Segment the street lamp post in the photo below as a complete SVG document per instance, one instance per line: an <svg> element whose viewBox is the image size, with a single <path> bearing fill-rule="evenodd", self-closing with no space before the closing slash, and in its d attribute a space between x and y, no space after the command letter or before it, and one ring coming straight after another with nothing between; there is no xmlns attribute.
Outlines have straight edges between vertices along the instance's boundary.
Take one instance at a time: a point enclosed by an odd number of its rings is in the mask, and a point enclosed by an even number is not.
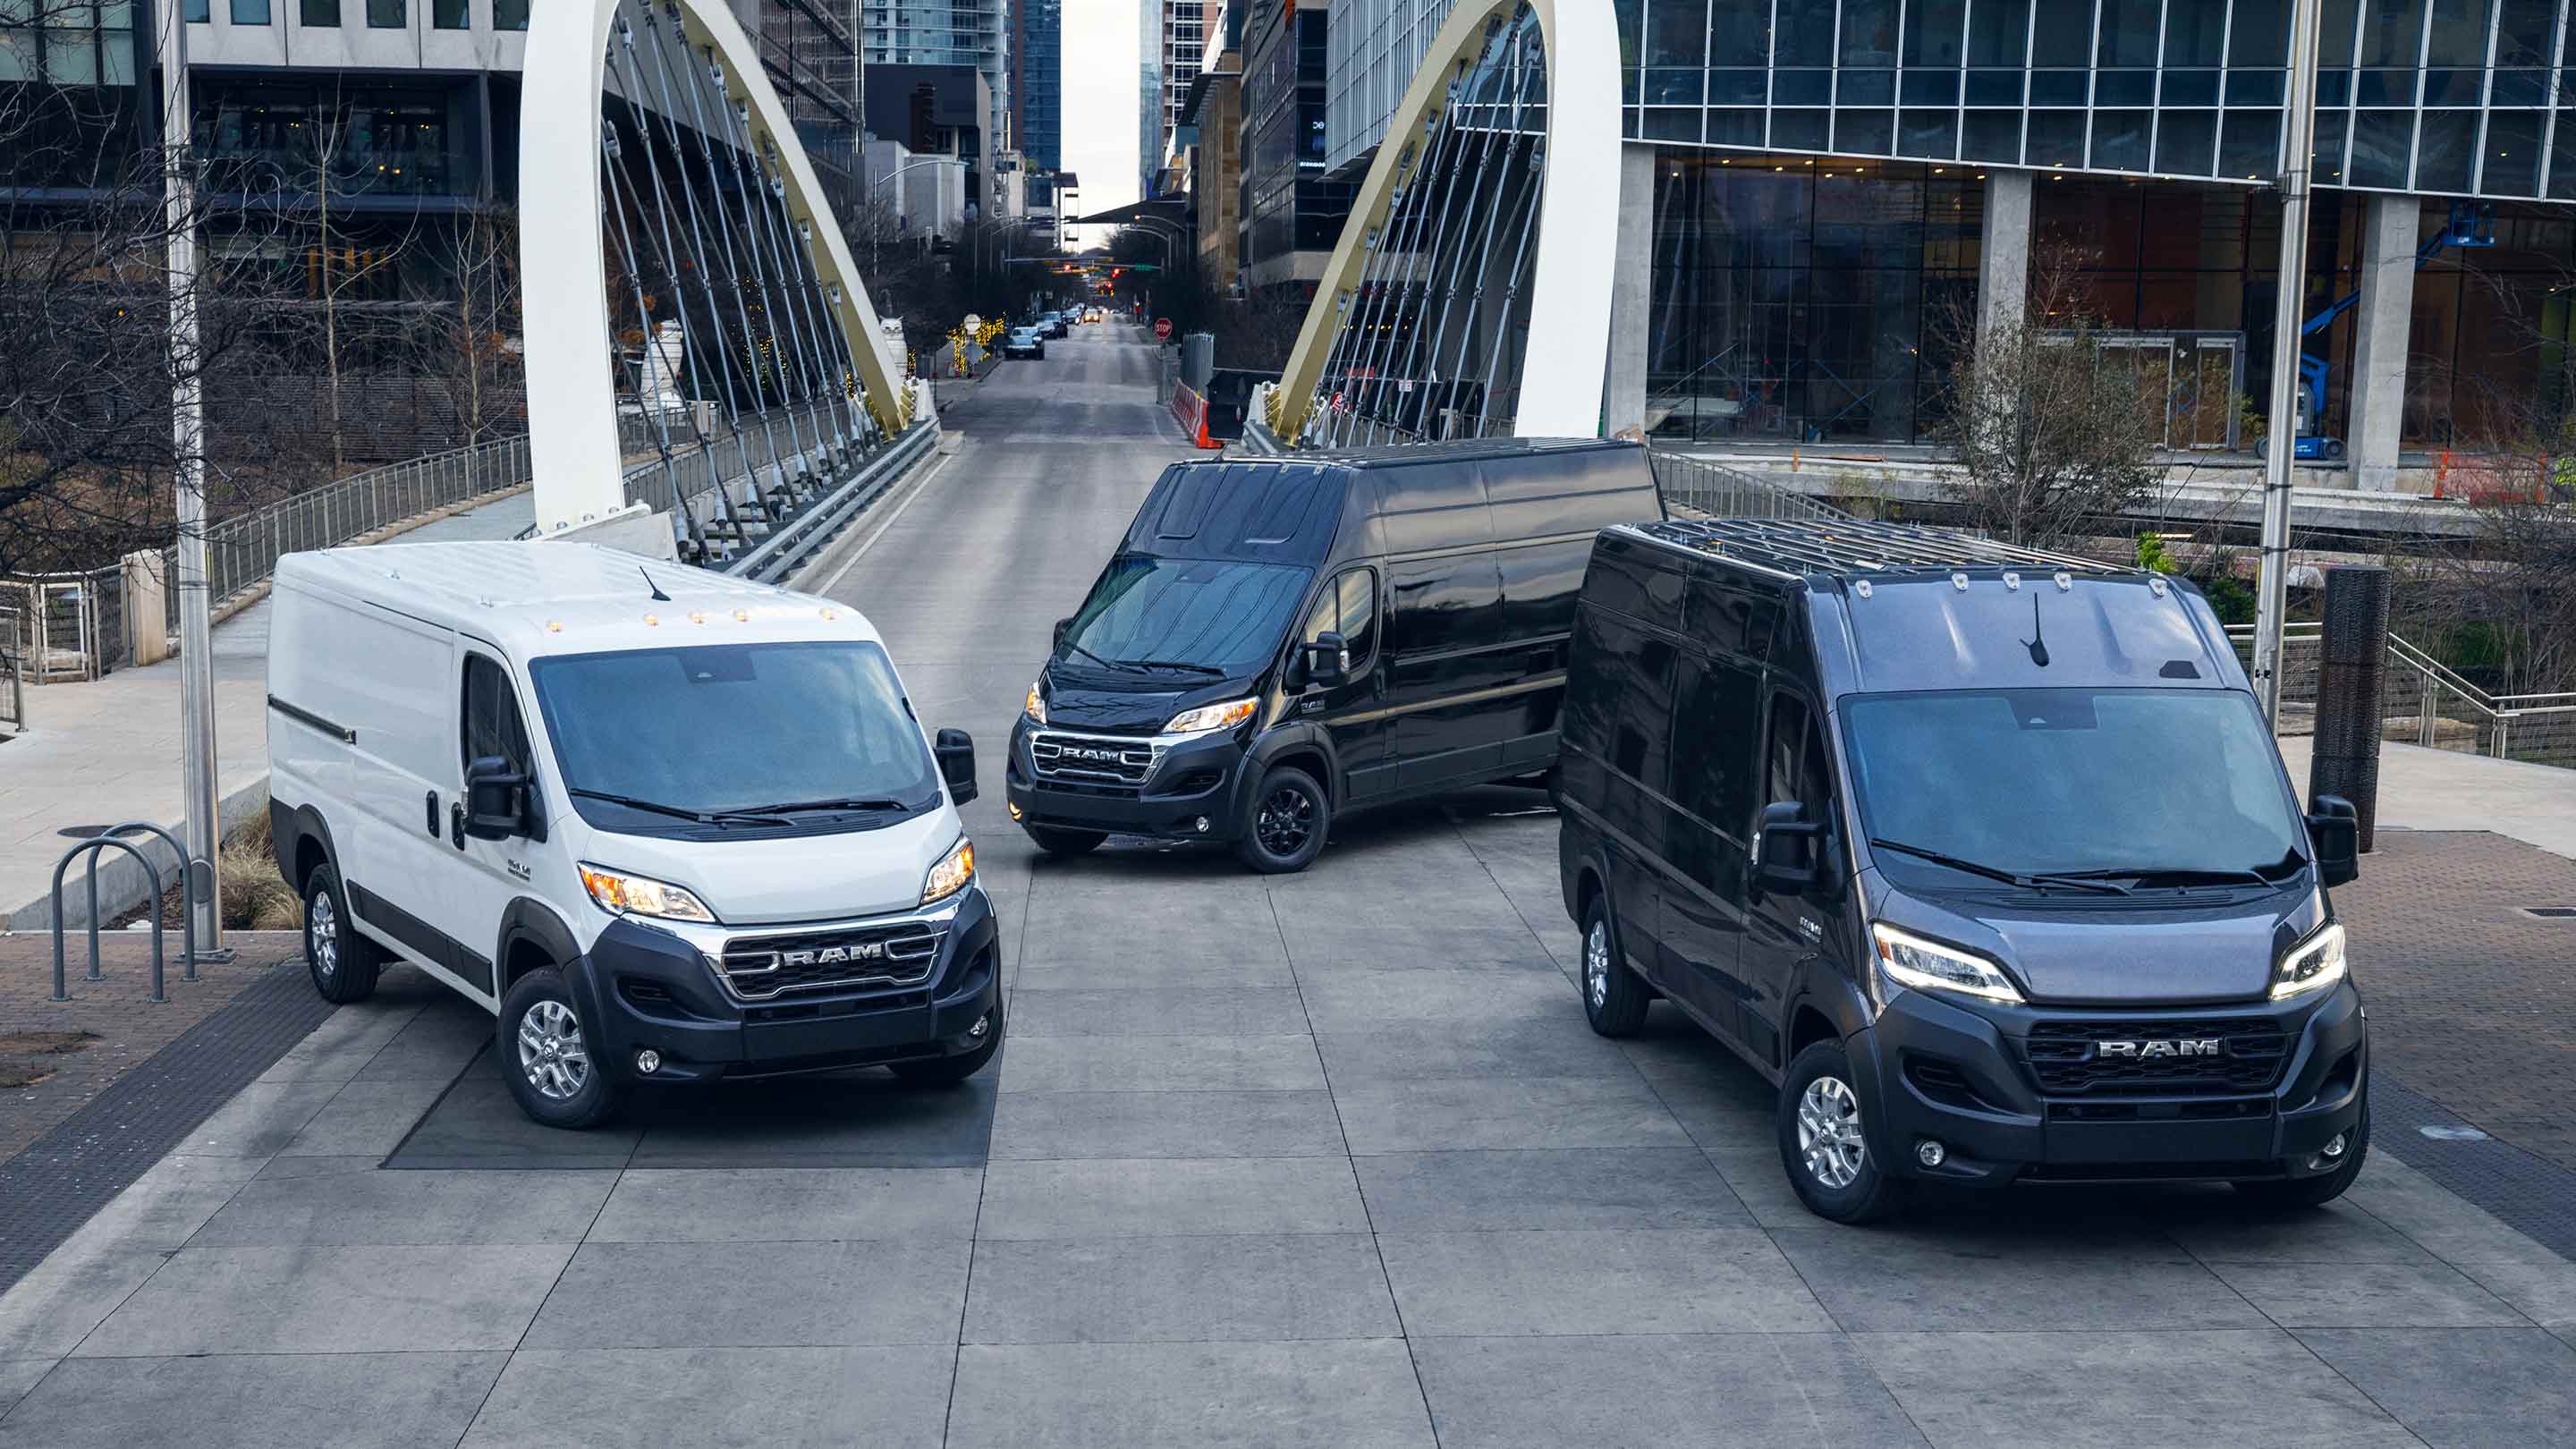
<svg viewBox="0 0 2576 1449"><path fill-rule="evenodd" d="M956 157L934 157L907 162L872 182L869 189L872 203L874 190L912 170L930 166L953 165L963 170L966 166L965 159ZM871 223L871 273L877 272L879 263L879 249L878 245L880 228ZM930 225L935 232L937 224L935 216Z"/></svg>
<svg viewBox="0 0 2576 1449"><path fill-rule="evenodd" d="M2310 174L2314 135L2314 109L2318 62L2318 0L2295 0L2291 32L2289 103L2279 184L2282 195L2278 294L2275 307L2258 583L2258 612L2253 648L2252 682L2268 725L2277 730L2280 705L2280 662L2285 614L2293 466L2297 437L2296 399L2300 334L2304 310Z"/></svg>
<svg viewBox="0 0 2576 1449"><path fill-rule="evenodd" d="M176 568L180 634L184 840L186 853L206 865L202 880L186 859L181 862L182 895L202 957L220 960L219 831L204 488L202 366L198 325L196 195L192 169L193 117L188 72L185 6L171 2L157 7L163 21L158 43L163 89L164 196L175 484Z"/></svg>

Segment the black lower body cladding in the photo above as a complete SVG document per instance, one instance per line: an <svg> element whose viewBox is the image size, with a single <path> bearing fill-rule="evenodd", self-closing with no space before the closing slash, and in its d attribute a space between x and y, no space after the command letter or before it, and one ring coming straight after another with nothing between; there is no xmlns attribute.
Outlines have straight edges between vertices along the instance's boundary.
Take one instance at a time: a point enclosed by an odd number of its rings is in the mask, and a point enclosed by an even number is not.
<svg viewBox="0 0 2576 1449"><path fill-rule="evenodd" d="M668 932L629 919L612 923L571 971L588 1021L597 1023L595 1060L622 1078L635 1079L634 1054L649 1047L662 1058L652 1082L686 1082L927 1061L966 1055L986 1046L999 1014L997 934L992 908L979 887L972 887L943 936L935 966L924 983L904 988L793 990L767 1001L743 1002L733 998L695 947Z"/></svg>
<svg viewBox="0 0 2576 1449"><path fill-rule="evenodd" d="M1869 1152L1897 1174L1955 1181L2304 1178L2329 1172L2360 1131L2367 1107L2368 1042L2358 994L2347 982L2310 999L2240 1007L2145 1010L2016 1007L1987 1012L1911 990L1897 993L1872 1025L1849 1041ZM1925 1165L1925 1143L1942 1145L1938 1166Z"/></svg>
<svg viewBox="0 0 2576 1449"><path fill-rule="evenodd" d="M1030 745L1034 735L1065 737L1073 732L1034 728L1024 722L1013 730L1005 793L1018 823L1067 831L1089 831L1163 839L1231 843L1241 836L1248 818L1243 794L1255 780L1245 747L1231 730L1172 745L1147 769L1118 765L1059 767L1041 775ZM1141 737L1117 742L1131 748L1150 750L1150 742ZM1080 736L1083 740L1110 741L1114 736Z"/></svg>

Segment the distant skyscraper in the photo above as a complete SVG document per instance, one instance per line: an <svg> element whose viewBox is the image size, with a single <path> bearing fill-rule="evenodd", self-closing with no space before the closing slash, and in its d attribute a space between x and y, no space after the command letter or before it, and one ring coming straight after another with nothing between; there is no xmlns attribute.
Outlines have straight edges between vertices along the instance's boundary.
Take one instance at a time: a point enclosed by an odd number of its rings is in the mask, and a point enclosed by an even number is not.
<svg viewBox="0 0 2576 1449"><path fill-rule="evenodd" d="M1143 60L1140 93L1140 174L1145 195L1155 194L1156 182L1171 151L1172 136L1184 110L1190 85L1202 68L1206 41L1204 0L1143 0L1141 41Z"/></svg>
<svg viewBox="0 0 2576 1449"><path fill-rule="evenodd" d="M1018 145L1010 126L1017 113L1013 84L1011 0L888 0L881 4L862 4L864 59L870 64L973 65L993 94L994 111L984 132L996 151Z"/></svg>
<svg viewBox="0 0 2576 1449"><path fill-rule="evenodd" d="M1015 23L1012 52L1013 95L1018 106L1016 136L1030 174L1025 199L1030 206L1053 204L1054 184L1040 177L1061 167L1062 107L1061 48L1062 0L1016 0L1013 11Z"/></svg>

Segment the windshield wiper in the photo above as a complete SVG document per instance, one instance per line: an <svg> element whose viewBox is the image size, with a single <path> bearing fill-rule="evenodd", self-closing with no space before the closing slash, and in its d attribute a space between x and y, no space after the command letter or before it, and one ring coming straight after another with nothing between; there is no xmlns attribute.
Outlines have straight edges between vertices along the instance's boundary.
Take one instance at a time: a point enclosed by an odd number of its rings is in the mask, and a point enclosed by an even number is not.
<svg viewBox="0 0 2576 1449"><path fill-rule="evenodd" d="M1105 666L1113 668L1120 667L1125 661L1113 660L1100 655L1068 637L1064 642L1064 647Z"/></svg>
<svg viewBox="0 0 2576 1449"><path fill-rule="evenodd" d="M828 811L862 811L907 810L913 807L906 802L887 798L860 798L852 797L776 803L744 808L750 811L763 814L779 814Z"/></svg>
<svg viewBox="0 0 2576 1449"><path fill-rule="evenodd" d="M1972 861L1927 848L1872 836L1868 841L1871 846L1909 855L1957 870L2025 888L2033 888L2056 885L2117 895L2130 895L2130 888L2084 874L2045 873L2023 874Z"/></svg>
<svg viewBox="0 0 2576 1449"><path fill-rule="evenodd" d="M1190 672L1214 678L1225 678L1230 676L1226 670L1192 662L1149 659L1120 661L1129 666Z"/></svg>
<svg viewBox="0 0 2576 1449"><path fill-rule="evenodd" d="M570 788L567 793L576 797L597 800L637 810L705 824L744 824L785 825L794 823L780 817L747 810L701 811L613 793L581 788Z"/></svg>
<svg viewBox="0 0 2576 1449"><path fill-rule="evenodd" d="M2061 873L2062 879L2099 880L2110 878L2134 878L2141 882L2152 879L2180 884L2199 884L2249 882L2268 886L2277 883L2252 868L2154 867L2123 866Z"/></svg>

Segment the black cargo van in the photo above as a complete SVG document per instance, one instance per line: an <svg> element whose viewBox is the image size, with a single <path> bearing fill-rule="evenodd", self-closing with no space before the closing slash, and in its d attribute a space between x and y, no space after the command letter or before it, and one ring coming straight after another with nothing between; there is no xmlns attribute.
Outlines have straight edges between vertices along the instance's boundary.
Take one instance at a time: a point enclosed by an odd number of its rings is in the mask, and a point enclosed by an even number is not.
<svg viewBox="0 0 2576 1449"><path fill-rule="evenodd" d="M1063 622L1014 732L1006 784L1012 817L1048 852L1087 852L1112 833L1231 843L1255 870L1295 871L1315 859L1338 812L1483 782L1541 775L1552 767L1573 601L1596 533L1610 524L1661 520L1660 502L1641 447L1593 440L1490 440L1348 453L1182 462L1165 471L1080 608Z"/></svg>
<svg viewBox="0 0 2576 1449"><path fill-rule="evenodd" d="M2358 1175L2369 1137L2366 1027L2328 892L2357 871L2352 806L2324 796L2305 815L2219 621L2191 584L1925 529L1854 522L1669 522L1604 532L1585 576L1570 667L1558 794L1564 903L1583 931L1581 991L1596 1031L1632 1033L1660 995L1778 1084L1777 1135L1786 1171L1809 1209L1844 1222L1891 1212L1914 1183L2217 1178L2276 1203L2322 1204Z"/></svg>

